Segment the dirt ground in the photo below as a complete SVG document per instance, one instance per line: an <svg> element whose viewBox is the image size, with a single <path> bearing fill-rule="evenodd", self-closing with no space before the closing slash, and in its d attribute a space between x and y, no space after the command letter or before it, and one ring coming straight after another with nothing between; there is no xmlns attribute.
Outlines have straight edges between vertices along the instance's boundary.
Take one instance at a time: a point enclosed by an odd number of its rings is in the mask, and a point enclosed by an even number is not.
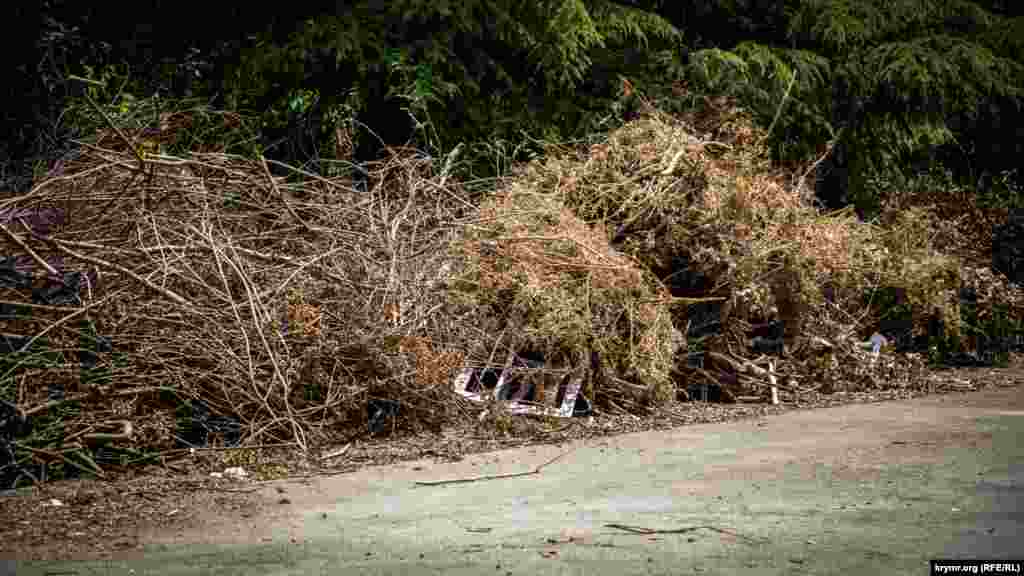
<svg viewBox="0 0 1024 576"><path fill-rule="evenodd" d="M347 474L366 467L428 458L441 462L456 462L469 455L526 445L563 444L570 441L695 424L734 421L787 412L841 405L887 401L928 394L887 392L806 397L798 404L771 405L682 403L645 418L625 416L601 416L546 423L523 419L510 430L483 434L475 424L437 434L356 441L341 454L314 467L283 450L261 452L224 450L201 453L168 467L154 467L131 477L59 482L0 494L0 558L22 560L100 559L138 550L156 534L170 534L206 523L244 522L251 518L274 515L273 507L288 508L291 502L285 490L278 487L279 499L265 497L266 483L282 477L318 479ZM975 368L932 372L932 394L947 397L950 402L969 404L978 392L1024 385L1024 366L1017 360L1008 369ZM250 472L247 478L214 477L210 474L238 465Z"/></svg>

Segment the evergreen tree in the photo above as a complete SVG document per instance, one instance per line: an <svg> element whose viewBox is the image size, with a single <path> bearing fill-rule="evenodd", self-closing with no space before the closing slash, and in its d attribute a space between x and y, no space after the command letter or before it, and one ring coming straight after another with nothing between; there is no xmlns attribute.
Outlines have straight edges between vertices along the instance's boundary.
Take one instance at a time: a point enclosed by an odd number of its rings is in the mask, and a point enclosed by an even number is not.
<svg viewBox="0 0 1024 576"><path fill-rule="evenodd" d="M445 150L460 142L487 140L494 142L522 140L522 132L554 137L580 131L582 124L595 122L593 113L614 100L618 89L617 77L626 64L670 63L679 56L680 31L654 12L605 0L547 0L526 3L491 0L424 2L410 0L390 3L358 2L303 23L283 41L265 34L251 46L240 51L234 65L226 71L230 105L267 110L303 87L318 95L312 113L321 115L345 102L360 113L359 118L373 133L386 132L389 119L413 117L418 144ZM581 85L600 92L581 97ZM627 50L633 58L623 63L622 52ZM360 133L363 145L373 134ZM604 81L594 81L594 74L602 75Z"/></svg>
<svg viewBox="0 0 1024 576"><path fill-rule="evenodd" d="M738 95L768 120L784 109L773 134L779 159L807 157L830 140L837 144L826 166L825 182L831 181L833 203L856 201L867 208L876 200L873 182L892 179L897 186L911 174L912 166L925 167L945 145L984 144L991 131L1018 117L1024 80L1020 46L1024 37L1019 19L997 14L998 3L989 2L994 11L969 0L798 0L785 6L785 25L762 41L712 45L694 53L690 74L704 90ZM781 3L770 3L748 13L747 18L765 23L778 21ZM738 2L726 0L717 3L720 18L727 20ZM1020 150L1016 145L1005 160Z"/></svg>

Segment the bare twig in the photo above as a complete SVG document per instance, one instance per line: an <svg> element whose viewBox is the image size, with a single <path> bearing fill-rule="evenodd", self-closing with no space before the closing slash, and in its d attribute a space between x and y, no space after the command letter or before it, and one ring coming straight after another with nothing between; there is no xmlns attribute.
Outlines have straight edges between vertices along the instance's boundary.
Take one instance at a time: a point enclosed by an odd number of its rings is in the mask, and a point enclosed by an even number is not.
<svg viewBox="0 0 1024 576"><path fill-rule="evenodd" d="M643 535L668 534L681 534L690 533L698 530L705 529L745 540L751 543L764 543L768 541L743 535L731 530L708 525L703 525L673 529L653 529L644 527L634 526L616 523L610 523L603 526L612 528L634 534Z"/></svg>
<svg viewBox="0 0 1024 576"><path fill-rule="evenodd" d="M63 453L39 448L35 448L16 441L11 443L19 448L35 454L47 456L51 458L58 459L67 464L86 473L94 473L101 477L105 477L104 472L86 455L81 447L75 450L91 467L84 466L66 457Z"/></svg>
<svg viewBox="0 0 1024 576"><path fill-rule="evenodd" d="M432 481L416 481L415 484L419 486L433 486L453 484L470 483L480 481L528 476L539 474L543 468L555 462L575 450L571 449L552 458L531 470L523 472L480 476L456 479Z"/></svg>
<svg viewBox="0 0 1024 576"><path fill-rule="evenodd" d="M326 460L338 457L344 455L349 450L352 445L352 442L350 442L340 449L325 454L320 457L321 460Z"/></svg>
<svg viewBox="0 0 1024 576"><path fill-rule="evenodd" d="M170 290L159 286L149 280L122 266L105 260L101 258L85 255L70 249L65 246L63 241L52 238L43 238L65 253L78 259L121 272L146 286L152 290L163 295L191 310L195 308L190 302L181 296Z"/></svg>
<svg viewBox="0 0 1024 576"><path fill-rule="evenodd" d="M124 141L141 165L145 160L141 152L135 144L133 140L129 138L119 126L113 122L109 115L91 97L87 91L84 95L89 104L99 113L110 128ZM97 81L69 74L68 79L88 83L100 85L105 85L102 83L98 83Z"/></svg>
<svg viewBox="0 0 1024 576"><path fill-rule="evenodd" d="M279 188L277 183L270 171L269 167L265 158L261 156L260 161L263 168L264 174L273 189L276 196L280 198L285 207L288 212L298 224L304 227L308 231L314 231L309 225L295 210L285 193Z"/></svg>
<svg viewBox="0 0 1024 576"><path fill-rule="evenodd" d="M88 392L49 401L24 411L26 417L58 406L65 403L81 401L89 398L93 394ZM165 387L143 387L124 390L120 390L107 392L109 396L126 396L148 392L161 391L181 394L181 390L175 388Z"/></svg>
<svg viewBox="0 0 1024 576"><path fill-rule="evenodd" d="M797 70L794 69L791 79L778 106L772 121L767 129L761 138L759 144L768 138L777 122L786 103L790 96L791 91L797 78Z"/></svg>
<svg viewBox="0 0 1024 576"><path fill-rule="evenodd" d="M6 233L9 238L21 247L25 251L52 276L59 278L60 274L44 259L42 258L18 236L9 230L6 225L0 224L0 228Z"/></svg>
<svg viewBox="0 0 1024 576"><path fill-rule="evenodd" d="M40 338L44 336L51 331L65 324L71 320L107 302L119 294L120 292L110 295L97 301L92 302L68 314L59 320L51 324L36 334L30 339L22 345L18 351L20 353L31 349L32 345Z"/></svg>

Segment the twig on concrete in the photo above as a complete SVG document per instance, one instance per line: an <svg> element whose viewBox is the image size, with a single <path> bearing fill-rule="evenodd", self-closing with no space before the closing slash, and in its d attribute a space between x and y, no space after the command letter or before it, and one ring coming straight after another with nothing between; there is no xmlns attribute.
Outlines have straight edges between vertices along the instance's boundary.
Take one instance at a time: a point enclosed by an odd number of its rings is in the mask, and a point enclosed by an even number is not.
<svg viewBox="0 0 1024 576"><path fill-rule="evenodd" d="M612 523L603 525L606 527L613 528L635 534L645 535L662 534L680 534L693 532L701 529L705 529L742 539L754 543L764 542L764 540L746 536L730 530L707 525L703 525L674 529L654 529L643 527L633 526L622 524Z"/></svg>
<svg viewBox="0 0 1024 576"><path fill-rule="evenodd" d="M543 463L531 470L523 472L488 475L454 479L431 481L416 481L415 484L419 486L433 486L453 484L469 483L479 481L519 477L539 474L543 468L553 463L576 449L574 448L554 457Z"/></svg>

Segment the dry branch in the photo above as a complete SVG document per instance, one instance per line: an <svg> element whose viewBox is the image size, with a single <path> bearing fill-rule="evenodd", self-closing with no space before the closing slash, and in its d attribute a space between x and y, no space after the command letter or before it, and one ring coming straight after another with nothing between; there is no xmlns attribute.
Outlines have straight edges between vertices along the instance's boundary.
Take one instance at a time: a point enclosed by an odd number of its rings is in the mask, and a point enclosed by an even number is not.
<svg viewBox="0 0 1024 576"><path fill-rule="evenodd" d="M470 483L480 481L511 478L535 475L539 474L543 468L553 463L574 450L568 450L548 460L531 470L523 472L488 475L464 478L432 481L416 481L415 484L419 486L433 486L455 484Z"/></svg>
<svg viewBox="0 0 1024 576"><path fill-rule="evenodd" d="M705 529L745 540L752 543L760 543L767 542L766 540L754 538L740 534L732 530L717 527L709 525L703 525L673 529L654 529L643 527L614 523L610 523L603 526L639 535L670 534L681 534L690 533L698 530Z"/></svg>
<svg viewBox="0 0 1024 576"><path fill-rule="evenodd" d="M64 245L65 243L60 240L52 238L42 238L63 252L75 258L117 271L128 276L156 292L191 310L194 308L190 302L183 297L170 290L158 286L147 279L128 269L118 264L107 261L101 258L85 255L72 250Z"/></svg>
<svg viewBox="0 0 1024 576"><path fill-rule="evenodd" d="M8 237L24 250L42 267L53 277L59 277L60 275L53 267L42 258L18 236L11 232L6 225L0 224L0 229L2 229ZM21 223L25 226L24 222Z"/></svg>

